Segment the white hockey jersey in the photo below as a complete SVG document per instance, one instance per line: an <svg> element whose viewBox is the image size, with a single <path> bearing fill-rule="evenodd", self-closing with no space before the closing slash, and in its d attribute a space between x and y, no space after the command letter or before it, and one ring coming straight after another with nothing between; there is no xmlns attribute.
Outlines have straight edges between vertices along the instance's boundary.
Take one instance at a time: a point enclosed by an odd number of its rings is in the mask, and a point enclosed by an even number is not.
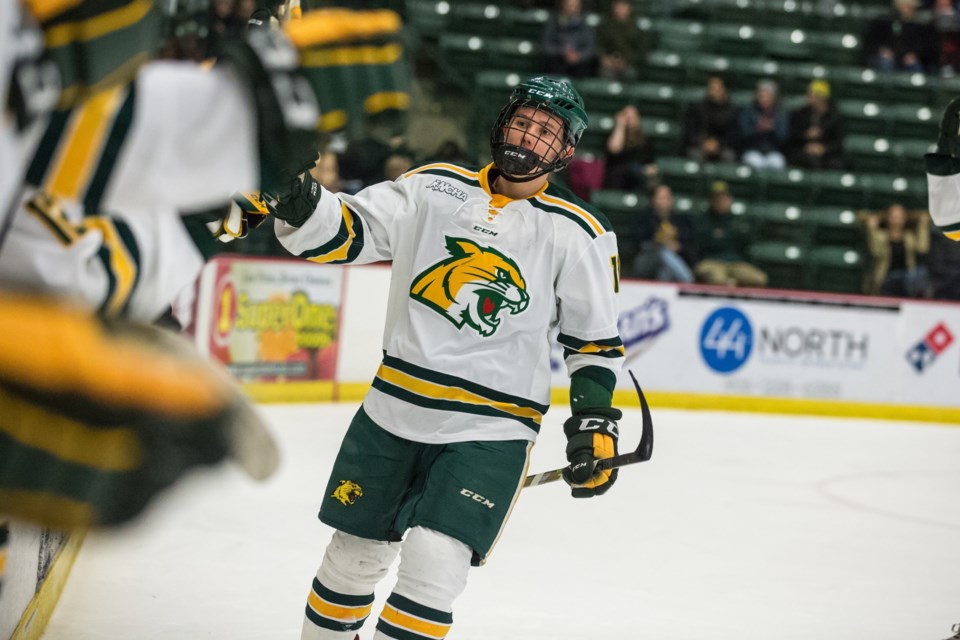
<svg viewBox="0 0 960 640"><path fill-rule="evenodd" d="M593 364L618 373L623 360L623 347L618 334L616 294L619 288L619 262L615 235L603 215L565 190L549 184L529 199L513 200L490 192L490 165L478 171L440 162L414 169L396 180L368 187L354 196L323 192L316 211L299 229L277 220L274 230L284 246L294 254L316 262L343 264L393 260L392 275L383 345L384 358L363 405L370 418L395 435L419 442L442 443L472 440L534 440L551 398L550 332L558 327L568 373Z"/></svg>
<svg viewBox="0 0 960 640"><path fill-rule="evenodd" d="M53 113L27 168L25 190L0 257L0 282L75 300L106 315L153 321L196 276L206 260L180 219L181 209L192 210L226 202L235 191L253 188L257 181L256 127L248 95L229 69L207 69L190 62L157 61L143 66L134 83L104 90L74 108Z"/></svg>

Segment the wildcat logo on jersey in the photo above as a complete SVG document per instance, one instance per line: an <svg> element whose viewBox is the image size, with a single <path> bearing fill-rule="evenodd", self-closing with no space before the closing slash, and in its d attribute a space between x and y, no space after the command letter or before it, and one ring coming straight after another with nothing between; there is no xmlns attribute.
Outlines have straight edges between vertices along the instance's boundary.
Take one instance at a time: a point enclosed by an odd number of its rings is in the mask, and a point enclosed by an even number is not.
<svg viewBox="0 0 960 640"><path fill-rule="evenodd" d="M339 485L330 496L340 501L343 505L348 506L355 504L356 500L364 495L362 489L358 484L348 480L341 480Z"/></svg>
<svg viewBox="0 0 960 640"><path fill-rule="evenodd" d="M526 290L525 281L515 262L494 249L481 246L468 239L447 237L445 244L450 257L428 268L416 278L411 289L411 296L444 316L460 329L466 324L484 337L494 334L500 324L502 310L513 316L524 311L529 306L529 296Z"/></svg>

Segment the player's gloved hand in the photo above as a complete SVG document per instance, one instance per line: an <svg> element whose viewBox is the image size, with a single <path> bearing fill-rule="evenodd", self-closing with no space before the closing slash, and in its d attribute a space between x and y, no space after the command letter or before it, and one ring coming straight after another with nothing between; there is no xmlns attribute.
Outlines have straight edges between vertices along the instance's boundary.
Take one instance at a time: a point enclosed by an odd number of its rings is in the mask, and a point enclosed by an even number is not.
<svg viewBox="0 0 960 640"><path fill-rule="evenodd" d="M301 227L315 210L320 200L322 192L319 184L307 171L292 183L288 191L274 196L264 195L268 206L275 217L295 227Z"/></svg>
<svg viewBox="0 0 960 640"><path fill-rule="evenodd" d="M5 293L0 295L0 488L0 513L60 529L122 523L138 515L154 496L193 468L215 464L229 455L238 460L253 478L267 478L277 466L277 449L259 417L220 366L214 366L181 337L153 326L121 321L102 322L81 311L51 301Z"/></svg>
<svg viewBox="0 0 960 640"><path fill-rule="evenodd" d="M944 111L940 124L939 134L937 142L937 152L941 154L948 155L955 157L960 157L960 98L954 98L947 106Z"/></svg>
<svg viewBox="0 0 960 640"><path fill-rule="evenodd" d="M563 470L563 478L572 489L572 496L576 498L591 497L605 493L617 479L618 469L606 470L594 472L596 461L617 455L617 446L619 431L616 421L623 415L618 409L609 408L580 410L564 423L564 431L568 441L565 454L571 465Z"/></svg>

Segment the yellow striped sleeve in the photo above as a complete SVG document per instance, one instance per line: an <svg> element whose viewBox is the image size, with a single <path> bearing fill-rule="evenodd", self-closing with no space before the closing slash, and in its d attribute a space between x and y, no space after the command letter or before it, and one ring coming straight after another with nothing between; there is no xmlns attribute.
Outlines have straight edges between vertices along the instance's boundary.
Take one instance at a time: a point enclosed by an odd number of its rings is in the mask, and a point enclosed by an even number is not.
<svg viewBox="0 0 960 640"><path fill-rule="evenodd" d="M324 254L307 258L311 262L324 263L341 260L345 260L356 236L355 221L352 213L346 205L342 205L342 214L348 234L348 236L342 244Z"/></svg>
<svg viewBox="0 0 960 640"><path fill-rule="evenodd" d="M82 104L71 117L72 121L65 140L62 144L44 186L47 191L56 196L79 199L83 188L91 178L115 115L121 105L126 90L126 86L119 86L98 93Z"/></svg>
<svg viewBox="0 0 960 640"><path fill-rule="evenodd" d="M116 279L116 285L113 293L105 308L108 315L116 315L121 311L132 293L137 276L138 268L133 258L122 241L113 222L107 218L101 217L86 218L84 223L85 227L98 230L102 233L104 244L110 251L110 263L109 267Z"/></svg>

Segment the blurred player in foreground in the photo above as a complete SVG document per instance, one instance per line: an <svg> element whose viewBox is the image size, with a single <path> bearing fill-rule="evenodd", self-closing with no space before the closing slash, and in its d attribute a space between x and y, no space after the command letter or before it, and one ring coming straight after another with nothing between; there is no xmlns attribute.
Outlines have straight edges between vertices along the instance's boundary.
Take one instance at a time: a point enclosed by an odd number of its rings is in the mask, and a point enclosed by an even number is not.
<svg viewBox="0 0 960 640"><path fill-rule="evenodd" d="M146 62L157 48L160 30L152 2L139 0L18 0L0 4L0 98L6 106L0 128L0 248L33 263L8 261L0 309L0 514L59 528L121 523L137 515L155 494L195 466L215 463L232 454L253 477L267 477L277 465L277 451L249 402L222 371L197 357L187 343L148 325L117 319L94 319L91 308L111 317L151 318L173 288L160 286L171 260L145 263L142 258L177 253L176 242L189 242L185 234L154 233L165 225L178 228L180 211L225 203L235 191L284 185L304 167L304 152L315 154L321 84L308 79L304 56L399 28L395 13L315 12L286 32L262 28L224 49L225 63L207 71L192 63ZM17 208L20 216L32 216L34 238L59 258L36 262L39 244L28 250L9 236ZM62 303L65 294L82 302L77 306ZM28 271L43 278L14 277Z"/></svg>
<svg viewBox="0 0 960 640"><path fill-rule="evenodd" d="M314 262L340 264L393 260L382 364L346 435L325 490L319 518L336 529L309 594L302 634L303 639L352 639L371 611L375 587L400 553L399 578L379 618L375 639L443 639L451 626L453 602L465 588L469 566L483 564L499 538L524 482L530 451L550 401L550 331L557 327L571 381L572 417L565 422L569 467L564 474L576 498L604 494L617 479L617 470L594 471L595 460L616 455L620 413L610 402L624 353L617 329L618 254L615 234L601 213L547 180L551 173L567 165L588 122L582 99L568 81L536 77L518 85L491 132L492 163L478 170L445 163L428 164L351 196L328 192L307 174L289 195L273 203L276 235L291 252Z"/></svg>

